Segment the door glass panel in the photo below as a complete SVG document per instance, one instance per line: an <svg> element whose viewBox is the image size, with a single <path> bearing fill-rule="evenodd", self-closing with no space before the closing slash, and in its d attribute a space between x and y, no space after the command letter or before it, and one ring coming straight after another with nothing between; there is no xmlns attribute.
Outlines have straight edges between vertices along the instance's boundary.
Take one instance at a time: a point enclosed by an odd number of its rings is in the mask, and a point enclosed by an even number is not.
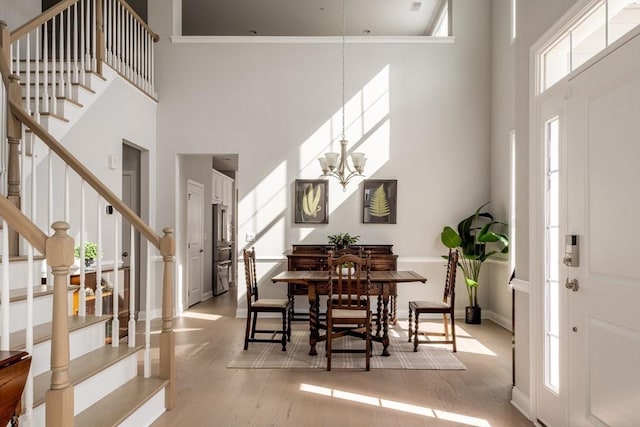
<svg viewBox="0 0 640 427"><path fill-rule="evenodd" d="M568 34L562 38L552 47L543 54L543 84L542 90L546 90L565 76L571 71L570 54L571 43L570 42L570 35Z"/></svg>
<svg viewBox="0 0 640 427"><path fill-rule="evenodd" d="M560 127L559 118L556 117L545 123L546 176L545 190L545 231L545 315L545 385L558 394L560 385L559 380L559 364L560 360L559 345L559 267L560 255L559 214L559 143Z"/></svg>
<svg viewBox="0 0 640 427"><path fill-rule="evenodd" d="M608 44L612 43L640 23L640 3L636 0L609 0L608 11Z"/></svg>
<svg viewBox="0 0 640 427"><path fill-rule="evenodd" d="M581 21L571 32L572 58L572 62L571 69L574 70L607 46L606 33L606 7L604 3L596 8Z"/></svg>

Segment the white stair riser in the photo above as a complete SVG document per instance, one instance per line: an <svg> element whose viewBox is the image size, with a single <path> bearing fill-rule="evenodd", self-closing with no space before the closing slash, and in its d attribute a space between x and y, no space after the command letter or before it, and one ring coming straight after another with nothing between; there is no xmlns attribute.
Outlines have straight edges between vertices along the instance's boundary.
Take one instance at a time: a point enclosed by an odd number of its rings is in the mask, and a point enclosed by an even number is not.
<svg viewBox="0 0 640 427"><path fill-rule="evenodd" d="M28 285L27 280L29 268L28 264L25 260L24 262L11 262L9 266L9 286L10 290L23 288ZM42 260L34 260L33 265L33 281L32 285L35 286L40 285L43 271L46 271L46 261ZM0 262L0 278L2 273L2 266Z"/></svg>
<svg viewBox="0 0 640 427"><path fill-rule="evenodd" d="M58 99L56 102L56 114L63 117L68 118L72 116L76 116L80 114L82 107L66 99ZM39 109L40 113L47 112L52 113L53 109L50 101L48 108L47 110L40 102ZM34 100L32 99L30 103L30 109L32 112L36 110L36 105Z"/></svg>
<svg viewBox="0 0 640 427"><path fill-rule="evenodd" d="M69 337L70 343L70 359L76 358L104 346L105 344L105 323L102 322L71 332ZM45 341L34 346L32 358L32 369L34 377L49 370L50 369L51 345L50 341Z"/></svg>
<svg viewBox="0 0 640 427"><path fill-rule="evenodd" d="M89 407L136 376L137 374L137 355L133 354L75 386L74 414L76 415Z"/></svg>
<svg viewBox="0 0 640 427"><path fill-rule="evenodd" d="M50 294L33 299L33 324L34 326L49 322L51 321L51 317L53 300L53 295ZM21 300L10 303L10 323L9 328L11 333L19 330L26 329L27 319L26 320L27 308L27 300Z"/></svg>
<svg viewBox="0 0 640 427"><path fill-rule="evenodd" d="M149 426L156 420L166 411L165 406L165 388L163 388L130 416L119 425L119 427L136 427Z"/></svg>

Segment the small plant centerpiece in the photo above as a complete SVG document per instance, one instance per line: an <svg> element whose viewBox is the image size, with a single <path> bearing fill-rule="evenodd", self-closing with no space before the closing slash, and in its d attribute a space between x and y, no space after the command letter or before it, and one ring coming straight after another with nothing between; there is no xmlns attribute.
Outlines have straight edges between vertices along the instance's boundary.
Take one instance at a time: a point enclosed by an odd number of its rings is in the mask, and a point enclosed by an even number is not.
<svg viewBox="0 0 640 427"><path fill-rule="evenodd" d="M481 310L478 304L477 293L479 285L479 278L482 265L488 259L501 253L506 255L509 245L509 239L507 235L493 230L503 228L506 224L495 220L491 214L482 210L490 203L488 202L481 206L471 215L461 221L457 227L457 231L446 225L441 233L441 241L447 248L460 250L461 255L458 263L463 273L469 300L469 306L467 306L465 319L466 323L474 323L479 324L481 320ZM492 245L495 249L487 250L487 244Z"/></svg>
<svg viewBox="0 0 640 427"><path fill-rule="evenodd" d="M337 250L346 249L352 244L357 243L360 237L361 236L353 236L348 233L337 233L339 234L329 235L328 238L328 243L335 245ZM348 274L349 270L353 269L353 263L345 263L340 266L343 274Z"/></svg>
<svg viewBox="0 0 640 427"><path fill-rule="evenodd" d="M339 234L329 235L328 238L328 243L335 245L337 250L343 249L347 249L350 245L358 242L360 236L352 236L348 233L337 233Z"/></svg>
<svg viewBox="0 0 640 427"><path fill-rule="evenodd" d="M93 242L87 241L84 246L85 267L91 266L97 257L97 244ZM76 246L74 250L74 254L75 258L81 258L81 250L80 246Z"/></svg>

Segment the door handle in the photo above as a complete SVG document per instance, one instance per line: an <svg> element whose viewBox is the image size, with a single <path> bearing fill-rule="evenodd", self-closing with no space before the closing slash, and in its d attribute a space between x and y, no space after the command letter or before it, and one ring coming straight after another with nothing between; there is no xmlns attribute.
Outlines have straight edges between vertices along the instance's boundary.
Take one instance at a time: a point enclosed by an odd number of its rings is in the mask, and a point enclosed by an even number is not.
<svg viewBox="0 0 640 427"><path fill-rule="evenodd" d="M200 249L199 252L202 253L204 252L204 249Z"/></svg>
<svg viewBox="0 0 640 427"><path fill-rule="evenodd" d="M567 289L571 289L573 292L577 292L579 288L579 284L577 280L578 279L574 279L570 280L567 277L566 281L565 286Z"/></svg>
<svg viewBox="0 0 640 427"><path fill-rule="evenodd" d="M122 257L128 257L129 253L128 255L128 251L127 253L126 251L122 253Z"/></svg>

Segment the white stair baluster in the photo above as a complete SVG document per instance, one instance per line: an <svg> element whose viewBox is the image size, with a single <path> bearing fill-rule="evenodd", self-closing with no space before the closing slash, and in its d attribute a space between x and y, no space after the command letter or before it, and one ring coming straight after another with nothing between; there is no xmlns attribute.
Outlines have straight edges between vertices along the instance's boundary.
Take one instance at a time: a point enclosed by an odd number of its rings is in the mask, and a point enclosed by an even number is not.
<svg viewBox="0 0 640 427"><path fill-rule="evenodd" d="M75 3L73 6L74 13L73 14L74 21L73 22L73 35L74 33L73 42L73 52L74 50L73 59L73 83L78 83L80 80L78 62L79 36L82 32L79 32L78 19L78 3Z"/></svg>
<svg viewBox="0 0 640 427"><path fill-rule="evenodd" d="M41 38L40 35L40 31L41 27L37 27L35 31L35 83L34 106L35 118L39 123L40 109L40 100L41 96L40 81L40 42Z"/></svg>
<svg viewBox="0 0 640 427"><path fill-rule="evenodd" d="M30 115L32 113L31 106L31 76L30 45L31 39L30 37L31 33L27 33L25 42L26 46L25 69L25 78L22 80L25 84L26 89L25 102L25 108Z"/></svg>
<svg viewBox="0 0 640 427"><path fill-rule="evenodd" d="M69 200L70 196L69 189L69 178L70 180L69 174L70 170L69 165L65 163L64 187L64 221L69 223L70 214L69 209L69 204L70 206Z"/></svg>
<svg viewBox="0 0 640 427"><path fill-rule="evenodd" d="M0 329L1 333L0 338L0 350L5 351L10 351L10 338L9 329L10 324L9 307L10 302L9 271L9 257L8 224L3 218L2 247L2 291L0 295L0 308L1 312Z"/></svg>
<svg viewBox="0 0 640 427"><path fill-rule="evenodd" d="M66 49L65 51L67 63L66 66L66 78L65 85L66 83L65 92L65 97L71 98L72 69L72 64L71 59L72 55L71 44L71 6L66 11Z"/></svg>
<svg viewBox="0 0 640 427"><path fill-rule="evenodd" d="M81 179L80 196L80 258L79 256L80 264L80 287L78 295L78 315L81 317L86 317L86 250L85 246L86 242L86 234L85 230L86 224L85 217L86 213L85 204L85 181Z"/></svg>
<svg viewBox="0 0 640 427"><path fill-rule="evenodd" d="M144 354L143 358L144 364L143 362L144 377L148 379L151 375L151 358L150 354L151 342L151 320L150 322L151 314L151 296L150 292L151 286L151 255L152 245L147 241L146 272L145 295L145 334L144 332L145 339Z"/></svg>
<svg viewBox="0 0 640 427"><path fill-rule="evenodd" d="M80 2L79 21L80 19L80 29L78 35L79 40L79 44L80 76L80 81L83 85L87 84L86 80L86 76L85 45L86 41L85 34L85 2L84 0Z"/></svg>
<svg viewBox="0 0 640 427"><path fill-rule="evenodd" d="M119 347L119 320L118 316L119 312L119 272L118 268L119 266L118 261L120 252L119 237L119 221L120 213L116 212L114 215L114 246L113 269L113 273L114 277L113 281L112 298L113 305L112 338L112 347Z"/></svg>
<svg viewBox="0 0 640 427"><path fill-rule="evenodd" d="M57 114L57 95L58 97L57 88L57 62L56 39L56 28L55 16L51 20L52 35L51 40L52 49L51 52L51 84L52 88L50 97L51 105L50 110L52 114Z"/></svg>
<svg viewBox="0 0 640 427"><path fill-rule="evenodd" d="M48 71L49 73L49 49L48 45L49 41L48 26L48 22L45 22L43 26L43 40L44 38L43 47L43 67L44 71L43 76L42 108L42 112L46 113L50 111L49 110L50 105L48 84L49 80Z"/></svg>
<svg viewBox="0 0 640 427"><path fill-rule="evenodd" d="M135 264L136 260L135 251L135 229L132 224L130 227L130 248L129 263L130 267L129 274L129 311L128 334L128 347L135 347L135 332L136 327L135 318L135 301L136 279L136 273Z"/></svg>
<svg viewBox="0 0 640 427"><path fill-rule="evenodd" d="M102 0L92 0L91 17L91 21L92 23L91 28L93 29L92 32L93 33L91 38L92 42L91 53L91 57L92 71L97 71L97 58L96 39L95 35L97 31L96 7L95 2Z"/></svg>
<svg viewBox="0 0 640 427"><path fill-rule="evenodd" d="M103 316L103 304L102 297L103 299L102 280L102 254L103 256L102 247L102 198L98 194L97 199L97 236L96 277L95 306L95 316Z"/></svg>
<svg viewBox="0 0 640 427"><path fill-rule="evenodd" d="M65 88L64 65L64 18L63 20L64 14L62 13L58 15L59 19L59 48L58 55L59 73L58 96L61 98L65 97Z"/></svg>

